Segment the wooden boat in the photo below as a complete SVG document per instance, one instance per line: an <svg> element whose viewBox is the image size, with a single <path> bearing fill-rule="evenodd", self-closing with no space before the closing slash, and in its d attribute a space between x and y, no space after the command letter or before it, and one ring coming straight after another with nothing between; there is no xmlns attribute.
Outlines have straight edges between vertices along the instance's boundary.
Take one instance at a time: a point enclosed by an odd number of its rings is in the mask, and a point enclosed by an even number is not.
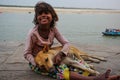
<svg viewBox="0 0 120 80"><path fill-rule="evenodd" d="M103 32L102 33L103 35L114 36L120 36L120 29L107 29Z"/></svg>

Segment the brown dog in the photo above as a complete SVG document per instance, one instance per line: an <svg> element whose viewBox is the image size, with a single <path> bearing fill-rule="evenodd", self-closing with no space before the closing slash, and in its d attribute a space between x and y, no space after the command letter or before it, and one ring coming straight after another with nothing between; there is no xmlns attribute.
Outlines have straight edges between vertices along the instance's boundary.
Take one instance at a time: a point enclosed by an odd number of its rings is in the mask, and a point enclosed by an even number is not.
<svg viewBox="0 0 120 80"><path fill-rule="evenodd" d="M64 63L64 64L72 66L86 71L90 73L96 75L100 73L92 69L90 65L85 62L84 59L85 58L89 58L88 59L92 57L94 58L93 56L89 56L89 55L83 52L82 52L73 46L70 46L70 50L69 51L68 56L63 59L62 63ZM52 68L54 64L53 61L53 60L55 56L62 48L62 46L50 48L50 50L48 46L45 46L43 50L44 51L40 51L35 58L35 62L39 65L40 68L42 66L43 67L48 71ZM81 61L83 63L80 63L72 58L74 58L75 57ZM102 60L96 57L95 58L100 60ZM83 58L81 57L82 55L83 57ZM90 60L92 60L91 58Z"/></svg>

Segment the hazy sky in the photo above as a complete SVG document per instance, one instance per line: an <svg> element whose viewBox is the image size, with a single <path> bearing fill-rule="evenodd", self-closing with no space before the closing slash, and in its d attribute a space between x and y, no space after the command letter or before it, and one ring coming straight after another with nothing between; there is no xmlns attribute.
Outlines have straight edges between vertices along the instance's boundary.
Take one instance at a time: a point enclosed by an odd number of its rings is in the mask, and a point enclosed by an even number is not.
<svg viewBox="0 0 120 80"><path fill-rule="evenodd" d="M120 9L120 0L41 0L43 1L47 2L53 6L54 7L71 7L86 8L97 8L112 9ZM28 5L33 6L39 1L41 1L39 0L0 0L0 4L11 5L27 5L30 6Z"/></svg>

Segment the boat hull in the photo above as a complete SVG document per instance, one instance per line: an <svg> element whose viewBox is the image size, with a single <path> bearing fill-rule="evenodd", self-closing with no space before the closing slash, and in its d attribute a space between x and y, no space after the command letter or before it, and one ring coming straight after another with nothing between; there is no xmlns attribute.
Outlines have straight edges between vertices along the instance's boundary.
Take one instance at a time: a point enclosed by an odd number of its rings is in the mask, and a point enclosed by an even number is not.
<svg viewBox="0 0 120 80"><path fill-rule="evenodd" d="M120 32L102 32L103 35L110 36L120 36Z"/></svg>

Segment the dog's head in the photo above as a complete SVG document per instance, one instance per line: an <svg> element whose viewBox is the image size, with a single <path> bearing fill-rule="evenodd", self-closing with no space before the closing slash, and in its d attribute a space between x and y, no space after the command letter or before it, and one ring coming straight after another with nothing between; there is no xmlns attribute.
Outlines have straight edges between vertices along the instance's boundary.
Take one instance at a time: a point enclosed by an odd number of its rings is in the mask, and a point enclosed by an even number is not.
<svg viewBox="0 0 120 80"><path fill-rule="evenodd" d="M53 62L54 54L57 52L54 50L49 50L49 47L46 45L45 45L42 51L39 52L35 58L35 61L40 68L43 68L48 71L52 68L53 68Z"/></svg>

